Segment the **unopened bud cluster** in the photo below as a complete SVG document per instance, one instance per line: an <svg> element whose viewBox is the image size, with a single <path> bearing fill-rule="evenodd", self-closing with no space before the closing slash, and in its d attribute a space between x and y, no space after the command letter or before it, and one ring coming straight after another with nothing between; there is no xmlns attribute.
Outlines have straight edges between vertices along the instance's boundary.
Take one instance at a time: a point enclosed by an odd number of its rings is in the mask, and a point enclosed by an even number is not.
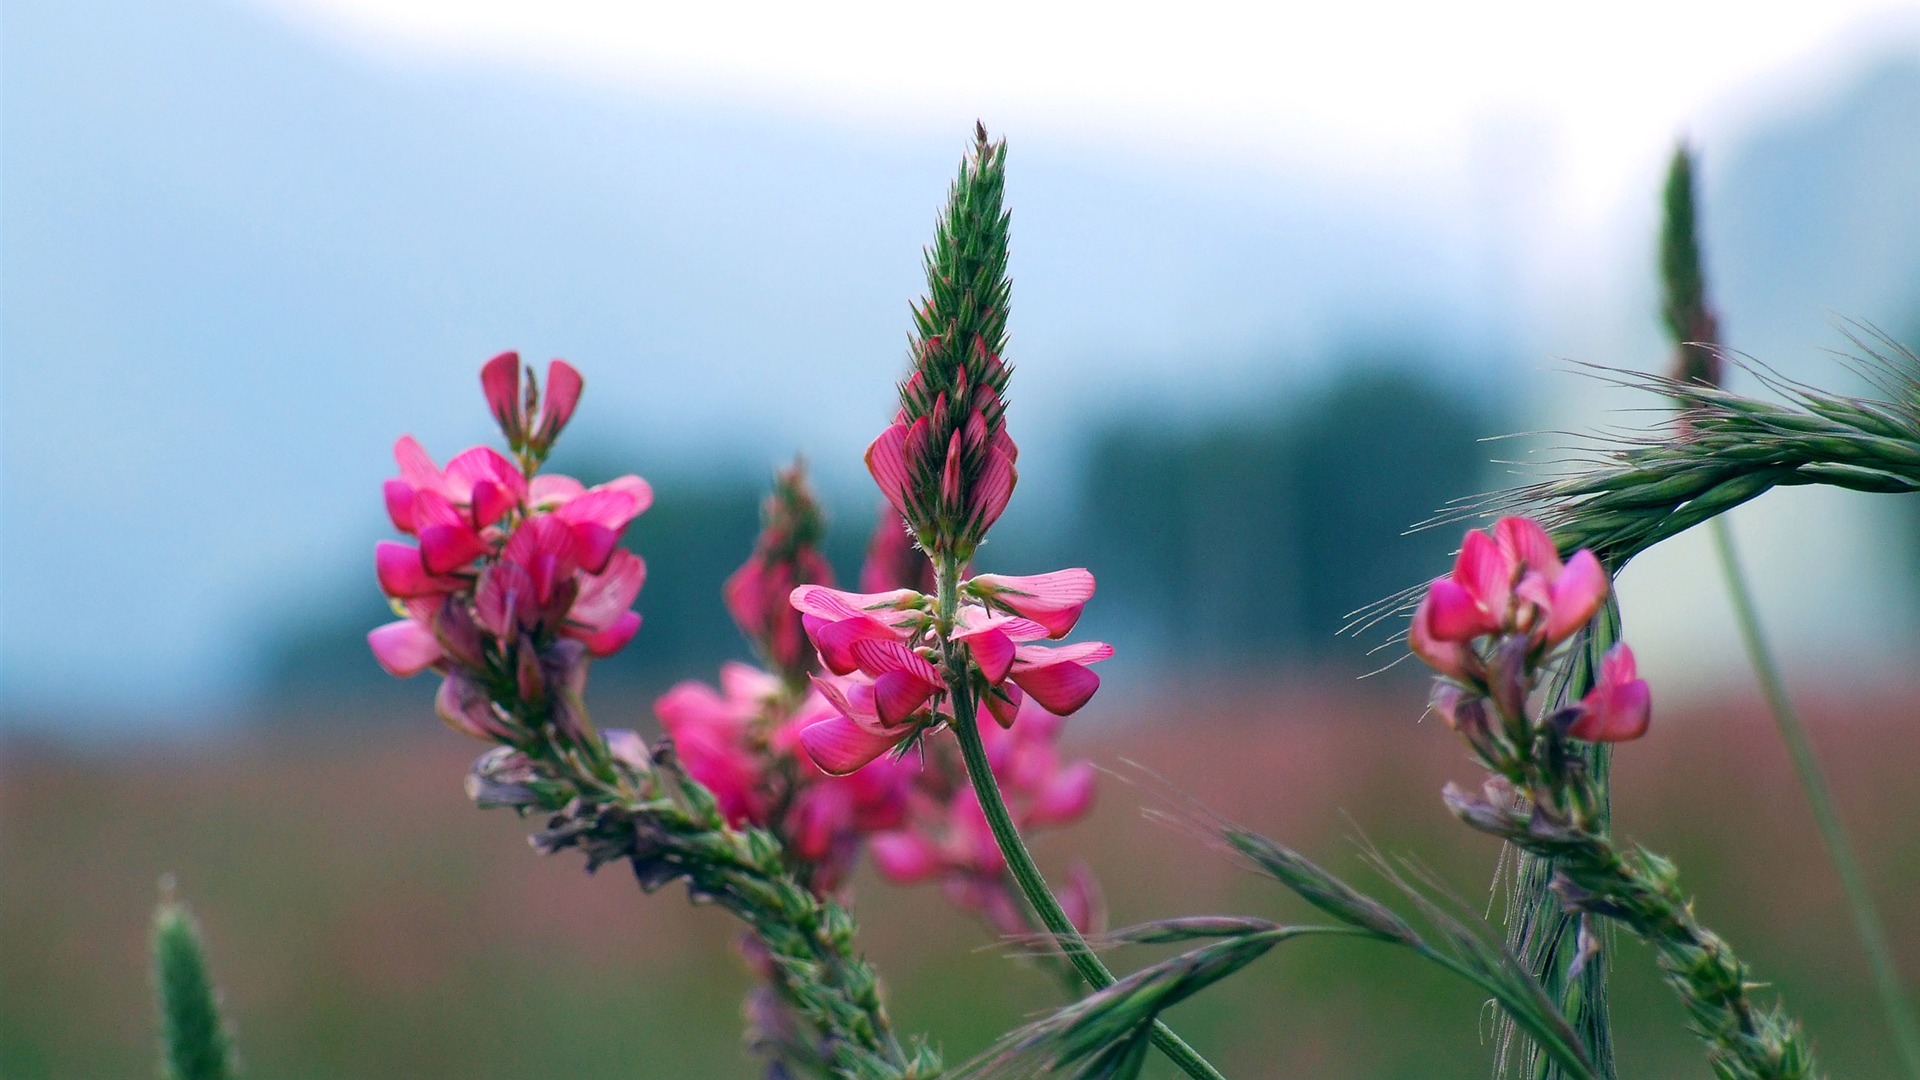
<svg viewBox="0 0 1920 1080"><path fill-rule="evenodd" d="M925 257L929 293L916 305L911 373L900 388L900 408L892 423L867 450L867 464L885 496L935 563L966 563L1008 503L1016 481L1017 448L1005 428L1005 391L1010 371L1003 360L1009 288L1007 277L1007 216L1002 207L1005 143L990 143L981 128L973 153L963 164L932 247Z"/></svg>

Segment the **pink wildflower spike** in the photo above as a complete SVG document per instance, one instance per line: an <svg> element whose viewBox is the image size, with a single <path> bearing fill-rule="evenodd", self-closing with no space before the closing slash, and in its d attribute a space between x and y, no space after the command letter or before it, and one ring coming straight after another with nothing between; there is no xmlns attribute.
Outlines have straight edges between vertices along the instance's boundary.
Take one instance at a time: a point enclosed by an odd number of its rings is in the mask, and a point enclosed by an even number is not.
<svg viewBox="0 0 1920 1080"><path fill-rule="evenodd" d="M1021 577L990 574L977 575L964 586L968 591L989 603L1041 624L1052 638L1062 638L1074 627L1095 590L1095 577L1085 568L1071 568L1044 574Z"/></svg>
<svg viewBox="0 0 1920 1080"><path fill-rule="evenodd" d="M369 633L368 641L377 661L389 674L402 678L411 677L442 659L444 653L436 637L425 625L410 618L382 625Z"/></svg>
<svg viewBox="0 0 1920 1080"><path fill-rule="evenodd" d="M865 766L904 740L905 733L893 735L873 730L845 716L837 715L808 726L800 732L799 741L811 759L829 776L846 776Z"/></svg>
<svg viewBox="0 0 1920 1080"><path fill-rule="evenodd" d="M568 422L576 407L584 385L584 380L576 369L566 361L556 358L550 362L547 373L547 381L538 435L542 446L550 446Z"/></svg>
<svg viewBox="0 0 1920 1080"><path fill-rule="evenodd" d="M487 362L481 370L482 387L489 408L510 444L516 444L524 435L520 420L522 406L520 388L521 359L517 352L507 351L499 354Z"/></svg>
<svg viewBox="0 0 1920 1080"><path fill-rule="evenodd" d="M1651 694L1649 685L1637 676L1637 665L1631 649L1623 642L1616 645L1603 657L1599 677L1593 689L1579 703L1579 713L1567 730L1569 736L1586 741L1603 742L1627 741L1641 737L1649 727L1651 715Z"/></svg>
<svg viewBox="0 0 1920 1080"><path fill-rule="evenodd" d="M1547 619L1542 632L1542 639L1549 647L1567 639L1586 625L1601 608L1610 589L1610 583L1607 574L1591 551L1582 548L1570 558L1551 585Z"/></svg>
<svg viewBox="0 0 1920 1080"><path fill-rule="evenodd" d="M403 599L444 595L455 591L462 585L459 578L430 574L424 565L419 548L391 541L381 541L376 546L376 570L381 589L387 596Z"/></svg>

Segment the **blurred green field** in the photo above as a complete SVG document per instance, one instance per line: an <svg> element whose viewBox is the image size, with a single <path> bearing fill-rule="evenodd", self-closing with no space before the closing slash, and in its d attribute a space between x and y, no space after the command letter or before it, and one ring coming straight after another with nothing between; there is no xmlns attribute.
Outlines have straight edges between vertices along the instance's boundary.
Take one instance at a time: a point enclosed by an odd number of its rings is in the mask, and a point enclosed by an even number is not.
<svg viewBox="0 0 1920 1080"><path fill-rule="evenodd" d="M144 937L159 876L173 870L200 918L253 1077L621 1078L753 1075L739 1044L738 998L746 983L726 916L690 906L676 889L646 898L618 871L586 877L576 856L537 857L510 813L474 811L460 792L464 769L479 747L438 728L423 690L414 722L192 744L86 750L13 742L0 750L0 1075L12 1080L154 1076ZM1361 833L1388 851L1416 851L1473 904L1482 901L1495 848L1446 819L1435 794L1443 781L1474 775L1442 728L1416 724L1418 690L1210 686L1161 705L1101 701L1075 721L1074 749L1107 764L1138 760L1225 814L1302 847L1363 882L1351 838ZM1648 740L1624 749L1616 767L1620 829L1679 859L1704 916L1790 999L1834 1077L1891 1077L1896 1071L1862 958L1783 753L1756 702L1742 696L1732 705L1666 707ZM1380 946L1303 941L1176 1012L1176 1025L1233 1076L1380 1079L1485 1076L1488 1016L1471 990ZM931 1033L955 1062L1057 997L1052 978L1008 958L929 889L899 890L864 874L855 883L865 945L888 979L899 1025ZM1909 983L1920 982L1920 723L1920 692L1905 687L1808 696L1806 712L1852 825ZM1109 779L1094 819L1037 845L1050 868L1080 852L1101 872L1116 923L1191 912L1303 915L1300 904L1175 831L1140 820L1149 793ZM1622 942L1616 956L1621 1075L1632 1079L1708 1075L1643 950ZM612 727L642 706L601 701L596 717Z"/></svg>

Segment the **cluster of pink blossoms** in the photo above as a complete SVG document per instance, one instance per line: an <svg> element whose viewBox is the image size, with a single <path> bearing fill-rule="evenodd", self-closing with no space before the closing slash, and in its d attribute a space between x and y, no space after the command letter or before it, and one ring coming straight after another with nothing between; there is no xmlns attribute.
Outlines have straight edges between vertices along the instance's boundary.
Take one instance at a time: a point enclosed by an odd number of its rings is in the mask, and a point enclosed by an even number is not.
<svg viewBox="0 0 1920 1080"><path fill-rule="evenodd" d="M937 665L942 661L934 598L908 588L862 595L816 586L796 588L791 599L830 674L815 681L838 715L803 729L799 739L820 766L833 773L848 773L953 716L945 679ZM957 586L961 601L946 639L962 647L977 696L1001 726L1012 725L1026 696L1050 713L1063 717L1080 709L1096 692L1100 679L1088 666L1112 656L1112 647L1098 641L1051 647L1037 642L1066 636L1094 591L1093 576L1082 568L1026 577L979 575Z"/></svg>
<svg viewBox="0 0 1920 1080"><path fill-rule="evenodd" d="M785 594L856 596L831 591L831 572L809 542L820 535L816 510L796 472L779 477L754 554L726 585L729 608L756 650L778 668L787 657L785 630L766 615L773 600L819 649L806 649L800 679L734 662L722 667L718 688L691 681L674 686L655 703L655 711L683 767L713 793L730 823L768 827L782 837L790 856L816 888L827 891L841 883L869 840L883 875L905 883L940 879L956 902L1010 933L1027 929L1006 872L951 739L926 739L917 755L883 753L934 722L925 698L894 720L883 744L857 761L831 753L841 742L820 736L853 722L841 708L849 693L865 701L861 673L833 675L832 666L885 644L878 638L861 638L854 628L824 633L819 619ZM1031 654L1019 661L1020 642L1070 630L1093 586L1089 576L1033 596L1013 578L976 577L978 594L1017 594L1015 603L1031 597L1038 620L977 612L979 650L1007 654L993 669L1006 724L1021 707L1021 679L1034 688L1031 700L1061 713L1079 707L1097 684L1090 673L1063 697L1054 690L1077 679L1060 667L1078 661ZM1075 821L1091 806L1095 775L1089 763L1062 764L1056 746L1062 724L1058 717L1030 705L1014 729L984 728L992 768L1022 826L1044 827ZM877 529L862 581L886 585L914 569L885 543L888 534L905 536L900 520L888 512ZM1078 872L1066 893L1070 906L1089 919L1098 906L1091 876ZM891 703L897 681L884 673L870 680ZM820 579L792 589L784 586L796 573ZM884 595L903 598L920 594L897 588ZM905 646L889 629L886 641Z"/></svg>
<svg viewBox="0 0 1920 1080"><path fill-rule="evenodd" d="M483 368L482 390L518 461L487 447L469 448L440 469L413 437L401 437L394 450L401 475L385 483L385 503L396 529L418 539L418 546L382 541L375 550L379 584L403 618L375 629L368 638L375 657L389 673L405 678L431 668L446 676L439 698L440 714L453 727L481 738L514 741L523 733L519 721L497 705L496 689L511 685L522 703L551 703L562 725L575 714L587 656L611 655L635 636L641 619L631 608L646 576L643 561L617 544L624 528L651 503L651 489L634 475L589 489L571 477L538 473L539 465L576 406L583 381L570 365L555 359L549 368L544 402L529 371L523 394L519 355L505 352Z"/></svg>
<svg viewBox="0 0 1920 1080"><path fill-rule="evenodd" d="M1485 700L1509 717L1523 716L1534 676L1551 653L1585 626L1600 609L1611 587L1608 576L1592 552L1582 549L1563 562L1547 531L1528 518L1501 518L1490 532L1469 530L1450 575L1434 580L1414 615L1408 637L1411 650L1449 681L1435 697L1439 712L1458 730ZM1604 656L1594 687L1563 720L1568 736L1588 741L1619 741L1637 738L1647 730L1651 708L1650 688L1638 678L1632 650L1622 641Z"/></svg>

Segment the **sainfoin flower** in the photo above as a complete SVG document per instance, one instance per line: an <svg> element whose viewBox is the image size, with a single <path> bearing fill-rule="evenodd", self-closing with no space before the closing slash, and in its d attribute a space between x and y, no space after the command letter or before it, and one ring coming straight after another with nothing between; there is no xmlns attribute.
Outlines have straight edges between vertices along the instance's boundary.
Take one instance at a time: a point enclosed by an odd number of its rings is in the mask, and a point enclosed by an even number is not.
<svg viewBox="0 0 1920 1080"><path fill-rule="evenodd" d="M1410 648L1433 668L1454 677L1467 677L1476 661L1470 645L1478 639L1494 635L1525 635L1536 653L1549 652L1588 623L1604 601L1609 587L1608 577L1595 556L1584 548L1563 563L1551 538L1537 523L1523 517L1500 518L1491 533L1471 529L1466 535L1451 574L1433 581L1414 615L1408 637Z"/></svg>
<svg viewBox="0 0 1920 1080"><path fill-rule="evenodd" d="M951 716L934 628L934 599L906 588L875 594L849 593L817 586L796 588L791 599L829 672L815 681L838 715L802 730L800 740L813 759L829 773L849 773ZM1052 647L1038 642L1067 634L1095 586L1089 572L1075 569L1030 577L983 576L959 585L960 604L951 632L988 713L1003 726L1011 724L1027 696L1054 716L1069 715L1083 706L1098 689L1099 679L1089 666L1113 655L1111 646L1097 641Z"/></svg>
<svg viewBox="0 0 1920 1080"><path fill-rule="evenodd" d="M1593 689L1581 699L1567 732L1572 737L1588 741L1611 742L1636 739L1645 733L1650 723L1651 707L1651 692L1647 683L1638 677L1636 661L1630 648L1623 642L1615 645L1603 658Z"/></svg>
<svg viewBox="0 0 1920 1080"><path fill-rule="evenodd" d="M397 529L418 538L418 546L384 540L375 548L378 583L403 617L368 634L374 656L389 673L405 678L431 668L448 677L440 695L440 712L452 727L485 738L508 738L512 725L480 688L511 680L529 706L549 706L562 727L577 713L587 657L610 655L634 636L641 618L631 609L646 575L643 561L618 546L622 531L651 503L651 489L638 476L626 476L591 489L570 477L529 472L533 457L517 463L485 446L455 455L443 471L412 437L402 437L394 449L400 475L384 484L385 505ZM517 356L509 366L505 354L486 365L482 381L489 403L516 449L543 438L541 453L570 417L581 387L577 373L558 360L548 374L549 396L538 417L528 417L538 395L519 395Z"/></svg>

